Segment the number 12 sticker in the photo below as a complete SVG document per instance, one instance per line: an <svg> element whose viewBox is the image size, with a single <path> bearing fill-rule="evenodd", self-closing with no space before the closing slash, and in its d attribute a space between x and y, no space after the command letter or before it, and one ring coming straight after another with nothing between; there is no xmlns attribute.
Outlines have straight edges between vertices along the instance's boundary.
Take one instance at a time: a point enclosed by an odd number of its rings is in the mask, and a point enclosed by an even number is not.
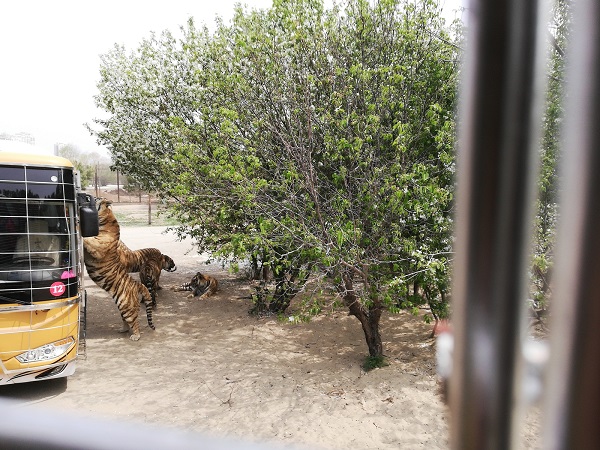
<svg viewBox="0 0 600 450"><path fill-rule="evenodd" d="M57 297L64 294L66 290L65 284L62 282L58 281L53 283L50 287L50 294L56 297Z"/></svg>

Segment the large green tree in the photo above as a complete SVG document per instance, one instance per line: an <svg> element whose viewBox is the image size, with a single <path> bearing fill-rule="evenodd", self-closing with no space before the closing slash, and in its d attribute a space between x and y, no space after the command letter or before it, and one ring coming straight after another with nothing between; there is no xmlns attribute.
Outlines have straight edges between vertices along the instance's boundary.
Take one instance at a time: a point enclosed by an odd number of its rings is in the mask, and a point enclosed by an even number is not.
<svg viewBox="0 0 600 450"><path fill-rule="evenodd" d="M362 325L371 357L381 358L384 352L379 327L382 311L429 301L434 313L445 314L451 232L454 161L453 155L457 65L457 50L443 23L436 1L415 2L403 0L349 0L343 8L324 9L322 0L275 1L269 10L246 11L239 6L230 24L219 23L214 34L188 23L179 42L168 33L144 41L136 51L128 54L119 46L103 57L97 104L108 112L108 119L98 121L97 138L111 150L116 167L173 201L172 213L184 223L179 232L191 235L216 256L253 261L274 278L274 291L263 282L256 298L270 298L267 308L282 313L311 276L333 283L339 296Z"/></svg>

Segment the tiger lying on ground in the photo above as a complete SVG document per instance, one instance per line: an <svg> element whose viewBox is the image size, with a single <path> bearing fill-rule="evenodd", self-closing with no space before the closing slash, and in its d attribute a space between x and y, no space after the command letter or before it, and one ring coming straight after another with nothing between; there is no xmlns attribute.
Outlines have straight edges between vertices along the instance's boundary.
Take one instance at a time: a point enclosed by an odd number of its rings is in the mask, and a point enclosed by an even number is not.
<svg viewBox="0 0 600 450"><path fill-rule="evenodd" d="M185 283L178 287L174 288L175 291L190 291L193 292L186 297L190 298L200 296L200 300L206 298L214 294L218 288L218 283L217 279L211 276L202 274L201 272L197 272L196 274L189 283Z"/></svg>
<svg viewBox="0 0 600 450"><path fill-rule="evenodd" d="M127 332L131 327L132 333L130 339L136 341L140 339L140 330L138 317L140 306L140 301L145 304L146 313L149 327L155 329L152 319L152 312L151 295L147 288L140 282L132 278L121 263L117 249L120 236L120 228L110 206L112 202L101 198L98 209L99 223L99 236L84 238L84 262L89 276L97 285L109 293L114 299L123 321L123 327L121 332Z"/></svg>
<svg viewBox="0 0 600 450"><path fill-rule="evenodd" d="M150 292L152 299L152 306L156 308L156 291L162 289L158 283L162 269L171 272L176 271L176 266L173 260L168 255L161 254L158 258L154 257L149 259L144 262L140 269L139 274L141 282L147 287Z"/></svg>

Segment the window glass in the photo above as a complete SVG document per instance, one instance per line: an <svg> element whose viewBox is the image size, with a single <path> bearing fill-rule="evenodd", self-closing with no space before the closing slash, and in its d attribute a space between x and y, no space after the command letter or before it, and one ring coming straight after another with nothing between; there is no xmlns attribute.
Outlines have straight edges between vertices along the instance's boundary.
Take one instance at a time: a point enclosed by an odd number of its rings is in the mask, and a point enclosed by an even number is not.
<svg viewBox="0 0 600 450"><path fill-rule="evenodd" d="M6 198L26 198L26 185L23 183L14 183L10 182L0 181L0 195Z"/></svg>
<svg viewBox="0 0 600 450"><path fill-rule="evenodd" d="M0 166L0 180L4 180L25 181L25 173L23 167Z"/></svg>
<svg viewBox="0 0 600 450"><path fill-rule="evenodd" d="M77 245L74 207L74 203L66 203L62 201L56 202L42 201L29 203L29 215L13 213L25 210L25 203L0 201L0 266L0 303L20 303L27 304L31 302L53 300L77 296L77 282L78 262L76 256Z"/></svg>
<svg viewBox="0 0 600 450"><path fill-rule="evenodd" d="M28 198L35 199L64 199L64 190L62 184L51 185L53 184L36 184L28 183L27 187L28 189Z"/></svg>
<svg viewBox="0 0 600 450"><path fill-rule="evenodd" d="M58 183L62 183L62 170L58 168L27 168L26 171L27 181L30 182Z"/></svg>

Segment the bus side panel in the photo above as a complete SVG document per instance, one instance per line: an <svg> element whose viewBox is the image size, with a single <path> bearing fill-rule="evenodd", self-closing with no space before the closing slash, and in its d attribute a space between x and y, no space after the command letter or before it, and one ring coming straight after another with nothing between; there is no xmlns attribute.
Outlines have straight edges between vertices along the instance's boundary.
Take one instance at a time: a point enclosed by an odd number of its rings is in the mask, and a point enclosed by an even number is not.
<svg viewBox="0 0 600 450"><path fill-rule="evenodd" d="M14 357L27 351L72 336L74 344L67 354L67 360L77 357L77 347L79 327L79 303L47 310L5 312L0 314L0 358L6 370L17 370L48 365L58 361L65 361L64 354L55 359L29 363L21 363Z"/></svg>

